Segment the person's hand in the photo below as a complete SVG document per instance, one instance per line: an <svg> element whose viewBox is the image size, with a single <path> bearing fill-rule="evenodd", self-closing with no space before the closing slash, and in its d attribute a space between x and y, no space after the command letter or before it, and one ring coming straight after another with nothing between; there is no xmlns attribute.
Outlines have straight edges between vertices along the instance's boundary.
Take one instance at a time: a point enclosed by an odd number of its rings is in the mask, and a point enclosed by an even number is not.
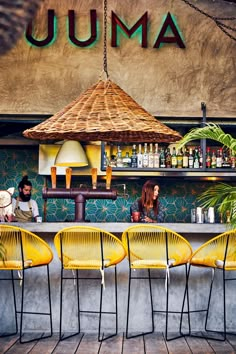
<svg viewBox="0 0 236 354"><path fill-rule="evenodd" d="M13 222L14 220L14 215L12 214L8 215L5 215L4 218L6 222Z"/></svg>
<svg viewBox="0 0 236 354"><path fill-rule="evenodd" d="M145 222L149 223L153 223L154 222L153 219L152 219L147 216L145 216L144 219Z"/></svg>

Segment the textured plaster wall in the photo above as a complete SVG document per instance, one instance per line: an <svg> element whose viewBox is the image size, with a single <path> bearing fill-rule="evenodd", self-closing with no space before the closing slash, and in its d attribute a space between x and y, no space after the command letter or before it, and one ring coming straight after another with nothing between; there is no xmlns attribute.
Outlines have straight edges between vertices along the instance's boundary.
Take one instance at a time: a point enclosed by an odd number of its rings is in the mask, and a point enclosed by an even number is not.
<svg viewBox="0 0 236 354"><path fill-rule="evenodd" d="M151 113L158 116L201 116L200 105L202 101L206 102L208 116L225 117L236 117L236 109L235 90L236 86L235 69L236 47L235 42L224 34L211 19L196 11L180 0L131 0L108 0L108 69L111 79L119 85L139 103ZM45 0L34 22L34 36L39 39L47 35L46 29L47 9L54 9L57 17L58 30L56 40L53 44L45 48L36 48L28 45L23 37L15 48L0 58L0 113L26 113L53 114L65 106L98 80L103 68L103 41L102 36L103 4L101 0L86 1L58 0ZM131 40L121 34L119 47L113 49L110 44L110 30L111 10L130 28L148 10L148 48L140 48L140 37L137 33ZM72 45L67 38L67 11L74 8L76 15L77 35L79 39L89 38L89 10L96 9L98 21L98 40L91 48L79 48ZM186 45L186 49L181 49L174 44L165 45L158 50L153 47L161 26L163 17L169 11L175 16ZM236 17L236 5L217 0L198 0L193 3L212 16ZM223 23L233 25L235 21L226 21Z"/></svg>

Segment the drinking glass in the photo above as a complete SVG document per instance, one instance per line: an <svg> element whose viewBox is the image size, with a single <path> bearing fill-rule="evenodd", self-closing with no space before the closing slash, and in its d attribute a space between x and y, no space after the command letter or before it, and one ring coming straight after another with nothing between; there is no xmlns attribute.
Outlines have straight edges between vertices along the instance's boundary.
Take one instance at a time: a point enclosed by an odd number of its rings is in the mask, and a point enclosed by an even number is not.
<svg viewBox="0 0 236 354"><path fill-rule="evenodd" d="M191 223L196 223L196 209L191 209Z"/></svg>

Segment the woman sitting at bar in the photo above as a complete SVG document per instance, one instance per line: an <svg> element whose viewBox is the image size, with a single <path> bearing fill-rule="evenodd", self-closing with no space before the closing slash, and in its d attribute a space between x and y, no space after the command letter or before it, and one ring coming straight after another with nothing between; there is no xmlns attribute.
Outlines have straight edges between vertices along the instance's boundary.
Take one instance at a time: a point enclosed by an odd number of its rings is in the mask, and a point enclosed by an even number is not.
<svg viewBox="0 0 236 354"><path fill-rule="evenodd" d="M137 199L131 206L130 210L131 214L131 221L132 219L132 213L135 212L140 212L140 221L149 223L162 222L164 221L164 209L160 202L158 201L159 191L159 186L156 182L156 181L149 180L147 181L146 181L142 188L142 193L141 198Z"/></svg>

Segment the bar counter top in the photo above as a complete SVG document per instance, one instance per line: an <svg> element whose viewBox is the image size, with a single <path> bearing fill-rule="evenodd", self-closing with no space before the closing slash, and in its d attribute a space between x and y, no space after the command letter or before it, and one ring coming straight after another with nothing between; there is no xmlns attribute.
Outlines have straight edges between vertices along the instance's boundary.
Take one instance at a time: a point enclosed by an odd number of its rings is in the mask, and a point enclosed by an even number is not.
<svg viewBox="0 0 236 354"><path fill-rule="evenodd" d="M126 229L131 226L139 225L139 223L130 223L122 222L118 223L114 222L102 222L98 223L88 222L61 222L23 223L13 222L15 223L1 223L8 225L18 226L37 234L55 234L60 230L67 227L76 226L88 226L100 228L112 233L116 234L120 234ZM226 231L229 225L225 224L216 223L212 224L206 223L202 224L192 223L156 223L151 225L157 225L168 228L178 233L183 234L214 234L216 235Z"/></svg>

